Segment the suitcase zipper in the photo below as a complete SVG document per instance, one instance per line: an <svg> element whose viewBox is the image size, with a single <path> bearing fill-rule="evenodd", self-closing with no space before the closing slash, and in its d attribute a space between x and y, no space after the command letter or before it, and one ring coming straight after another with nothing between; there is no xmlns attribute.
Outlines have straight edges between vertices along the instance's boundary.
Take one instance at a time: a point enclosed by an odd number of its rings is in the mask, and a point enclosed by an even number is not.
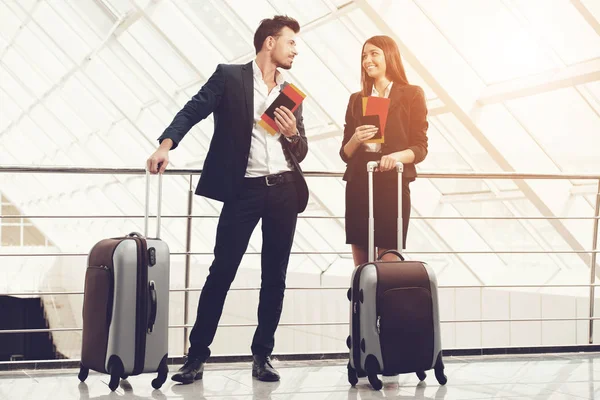
<svg viewBox="0 0 600 400"><path fill-rule="evenodd" d="M376 329L378 334L380 334L381 318L381 316L378 316L377 318L376 325Z"/></svg>

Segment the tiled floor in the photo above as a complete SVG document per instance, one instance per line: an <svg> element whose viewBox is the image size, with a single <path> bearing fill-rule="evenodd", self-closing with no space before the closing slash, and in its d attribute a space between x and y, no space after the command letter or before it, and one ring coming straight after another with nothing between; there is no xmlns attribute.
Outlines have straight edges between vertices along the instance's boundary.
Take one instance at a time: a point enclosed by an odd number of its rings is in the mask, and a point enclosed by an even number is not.
<svg viewBox="0 0 600 400"><path fill-rule="evenodd" d="M354 389L347 382L345 363L340 361L274 362L282 376L281 382L267 383L256 381L251 376L249 363L233 364L208 364L203 380L190 385L180 385L170 380L159 390L153 390L150 383L154 375L135 376L123 381L114 394L108 388L108 376L91 372L85 383L80 383L77 378L77 370L15 371L0 373L0 399L14 400L127 399L131 400L148 399L162 400L171 399L207 400L211 399L332 400L397 399L443 399L447 400L496 399L600 399L600 353L548 355L465 357L445 358L448 385L442 387L437 383L432 370L424 383L419 383L415 374L384 378L384 388L379 392L373 391L365 378L361 379Z"/></svg>

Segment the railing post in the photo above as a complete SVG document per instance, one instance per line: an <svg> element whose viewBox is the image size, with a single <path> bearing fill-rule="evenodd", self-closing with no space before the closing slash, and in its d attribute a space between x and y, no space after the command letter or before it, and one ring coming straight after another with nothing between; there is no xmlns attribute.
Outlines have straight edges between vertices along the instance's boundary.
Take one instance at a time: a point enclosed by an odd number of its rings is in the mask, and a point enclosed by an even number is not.
<svg viewBox="0 0 600 400"><path fill-rule="evenodd" d="M189 299L190 275L191 253L192 219L193 189L192 178L193 180L193 175L189 175L188 205L187 214L186 241L185 270L185 282L184 303L184 325L183 354L187 353L188 330L187 326L189 321Z"/></svg>
<svg viewBox="0 0 600 400"><path fill-rule="evenodd" d="M600 181L599 179L597 189L595 205L595 210L593 224L593 239L592 248L593 252L591 256L590 271L590 290L589 331L589 344L593 344L594 326L594 319L595 292L596 272L596 252L597 248L599 223L600 207Z"/></svg>

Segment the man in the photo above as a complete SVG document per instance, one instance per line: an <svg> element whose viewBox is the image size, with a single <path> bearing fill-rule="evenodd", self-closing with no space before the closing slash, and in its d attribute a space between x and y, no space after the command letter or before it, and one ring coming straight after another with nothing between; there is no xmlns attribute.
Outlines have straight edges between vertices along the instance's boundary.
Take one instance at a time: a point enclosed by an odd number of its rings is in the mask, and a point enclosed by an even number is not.
<svg viewBox="0 0 600 400"><path fill-rule="evenodd" d="M218 223L213 261L199 300L196 320L190 335L190 346L185 364L171 379L186 384L202 378L205 363L210 355L209 346L214 338L227 293L258 221L262 218L261 286L258 310L258 324L251 347L253 358L252 375L261 381L278 381L280 377L269 360L274 346L274 335L280 319L284 294L286 273L298 215L307 207L308 189L299 164L306 156L308 149L304 128L301 105L294 113L283 106L275 110L275 121L279 129L275 135L268 134L257 122L285 85L281 74L276 68L290 69L297 54L295 36L300 30L298 22L284 15L262 20L254 36L256 59L245 65L220 65L199 92L186 104L159 138L160 146L147 162L150 173L163 173L168 163L168 151L176 148L187 132L197 123L213 112L214 118L214 132L196 193L224 203Z"/></svg>

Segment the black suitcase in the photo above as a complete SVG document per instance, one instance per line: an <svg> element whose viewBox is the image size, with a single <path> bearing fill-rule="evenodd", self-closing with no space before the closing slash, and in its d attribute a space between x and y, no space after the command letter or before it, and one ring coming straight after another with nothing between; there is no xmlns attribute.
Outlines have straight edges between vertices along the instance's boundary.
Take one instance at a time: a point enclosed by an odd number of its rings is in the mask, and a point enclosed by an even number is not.
<svg viewBox="0 0 600 400"><path fill-rule="evenodd" d="M373 205L373 172L379 163L372 161L367 164L369 185L369 262L357 267L354 271L348 297L351 303L350 312L350 335L346 341L350 351L348 367L348 381L354 386L358 381L358 377L367 376L373 388L380 391L382 383L377 374L392 375L403 373L416 373L421 381L426 378L426 370L434 369L438 382L443 385L447 383L442 357L437 282L433 269L423 262L415 261L405 261L399 251L391 250L385 253L395 253L402 261L387 261L375 260ZM398 249L402 249L402 197L401 193L403 165L398 162Z"/></svg>

